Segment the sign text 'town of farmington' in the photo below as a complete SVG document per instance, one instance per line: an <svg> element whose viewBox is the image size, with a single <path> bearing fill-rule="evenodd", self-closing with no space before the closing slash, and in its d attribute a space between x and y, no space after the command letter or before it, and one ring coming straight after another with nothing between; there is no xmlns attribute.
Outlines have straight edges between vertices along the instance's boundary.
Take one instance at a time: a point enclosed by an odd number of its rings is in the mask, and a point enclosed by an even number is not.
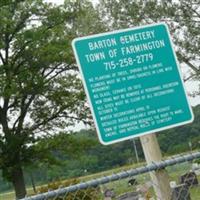
<svg viewBox="0 0 200 200"><path fill-rule="evenodd" d="M175 55L167 26L163 23L127 29L79 38L73 40L73 47L78 65L82 75L84 86L91 108L100 141L104 144L108 144L117 142L170 128L188 123L193 120L193 114L187 98L181 77L177 60Z"/></svg>

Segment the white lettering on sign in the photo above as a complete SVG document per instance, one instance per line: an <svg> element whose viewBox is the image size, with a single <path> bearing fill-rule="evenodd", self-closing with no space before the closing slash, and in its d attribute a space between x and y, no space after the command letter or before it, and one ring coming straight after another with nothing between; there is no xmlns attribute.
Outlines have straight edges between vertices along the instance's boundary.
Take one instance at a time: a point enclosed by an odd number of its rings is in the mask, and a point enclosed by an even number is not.
<svg viewBox="0 0 200 200"><path fill-rule="evenodd" d="M85 55L86 58L88 63L93 62L99 61L105 59L105 55L104 52L100 52L96 53L90 54Z"/></svg>
<svg viewBox="0 0 200 200"><path fill-rule="evenodd" d="M114 46L118 45L117 44L116 39L114 38L110 38L112 39L100 40L96 42L89 42L88 44L89 48L91 51L94 50L99 49L106 48Z"/></svg>
<svg viewBox="0 0 200 200"><path fill-rule="evenodd" d="M147 51L155 49L157 49L165 47L165 43L164 40L156 40L154 41L148 42L146 43L131 45L127 47L122 47L121 50L122 55L127 55L134 54L140 52Z"/></svg>
<svg viewBox="0 0 200 200"><path fill-rule="evenodd" d="M174 53L167 28L164 23L138 28L128 29L113 32L94 35L74 40L73 45L80 70L83 77L85 89L86 89L100 140L104 144L112 143L156 131L162 130L191 122L193 119L191 108L186 97L177 62Z"/></svg>
<svg viewBox="0 0 200 200"><path fill-rule="evenodd" d="M127 44L140 41L143 40L153 39L155 36L154 30L151 31L141 32L129 35L121 36L120 39L121 44Z"/></svg>

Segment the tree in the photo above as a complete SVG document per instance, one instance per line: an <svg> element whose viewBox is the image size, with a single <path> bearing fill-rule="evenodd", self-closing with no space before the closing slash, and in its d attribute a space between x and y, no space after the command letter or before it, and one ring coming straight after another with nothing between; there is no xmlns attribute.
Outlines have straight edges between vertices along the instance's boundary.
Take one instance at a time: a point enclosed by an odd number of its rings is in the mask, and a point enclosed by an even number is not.
<svg viewBox="0 0 200 200"><path fill-rule="evenodd" d="M200 81L200 54L199 56L200 42L199 36L200 32L200 4L199 0L195 0L189 1L185 0L177 1L169 1L149 0L145 1L139 0L121 0L117 1L109 0L100 0L99 11L101 15L105 22L109 25L109 29L115 29L124 28L147 24L159 22L165 22L169 25L171 34L172 35L179 61L182 67L187 68L183 70L186 72L184 77L185 81L194 80ZM198 95L200 94L200 90L193 94Z"/></svg>
<svg viewBox="0 0 200 200"><path fill-rule="evenodd" d="M75 36L83 34L85 30L80 23L85 14L95 17L95 12L91 11L92 5L86 1L82 1L81 6L79 1L68 1L62 6L57 6L45 3L41 0L10 0L1 2L0 7L0 83L0 167L4 177L13 184L16 194L17 199L24 197L26 194L23 172L23 167L29 165L39 159L44 158L43 152L38 153L34 145L39 143L40 139L50 135L55 134L78 121L83 120L86 124L89 115L88 108L85 102L85 97L74 60L71 48L71 41Z"/></svg>

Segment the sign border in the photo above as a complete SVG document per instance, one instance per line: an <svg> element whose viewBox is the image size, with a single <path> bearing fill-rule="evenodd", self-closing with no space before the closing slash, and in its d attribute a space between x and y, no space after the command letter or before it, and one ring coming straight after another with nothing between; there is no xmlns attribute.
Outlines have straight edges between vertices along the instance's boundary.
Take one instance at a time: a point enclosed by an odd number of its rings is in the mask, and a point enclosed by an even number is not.
<svg viewBox="0 0 200 200"><path fill-rule="evenodd" d="M104 145L108 145L135 138L154 133L172 128L191 123L194 119L194 115L188 98L183 80L182 74L180 70L179 63L175 52L173 46L172 40L170 34L169 29L166 23L162 22L158 23L157 23L140 26L123 29L111 31L103 33L94 34L88 36L78 37L72 40L72 45L75 56L76 61L80 72L85 92L88 100L92 115L95 125L96 128L99 141ZM132 135L126 137L113 140L114 141L105 142L102 138L98 124L96 119L94 110L90 97L87 87L84 75L81 66L79 58L76 50L75 43L82 40L94 38L123 32L127 32L131 30L136 30L151 27L158 26L161 25L165 26L169 40L173 55L174 56L176 65L177 65L178 71L181 81L184 92L186 98L187 104L189 108L191 116L191 119L182 122L156 129Z"/></svg>

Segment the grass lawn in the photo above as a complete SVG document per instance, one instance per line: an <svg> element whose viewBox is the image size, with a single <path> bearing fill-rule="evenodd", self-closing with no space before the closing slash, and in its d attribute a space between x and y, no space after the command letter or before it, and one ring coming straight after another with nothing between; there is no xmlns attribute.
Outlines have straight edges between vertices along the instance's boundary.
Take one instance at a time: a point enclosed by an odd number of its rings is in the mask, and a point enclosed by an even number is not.
<svg viewBox="0 0 200 200"><path fill-rule="evenodd" d="M14 200L15 199L15 195L14 191L10 191L12 192L8 192L2 193L0 195L0 200ZM34 193L32 188L27 188L27 191L28 195L33 195Z"/></svg>
<svg viewBox="0 0 200 200"><path fill-rule="evenodd" d="M87 181L92 179L99 178L103 176L112 175L110 174L121 172L119 171L127 170L138 167L144 164L145 163L141 163L139 164L129 165L113 169L98 173L85 176L76 178L81 181L79 182ZM14 190L10 192L0 193L0 200L14 200L15 198ZM30 188L27 188L27 192L29 196L30 195L34 193L32 188L28 187ZM36 187L37 189L41 187L45 186L47 185L41 185ZM64 179L63 181L65 181Z"/></svg>
<svg viewBox="0 0 200 200"><path fill-rule="evenodd" d="M0 200L13 200L14 198L14 193L12 192L8 192L10 193L4 193L0 194Z"/></svg>
<svg viewBox="0 0 200 200"><path fill-rule="evenodd" d="M128 180L131 178L125 178L127 179L123 179L113 182L111 182L107 184L101 186L101 190L105 190L107 188L113 188L117 196L118 195L132 191L136 191L136 186L128 186ZM115 173L127 170L138 167L144 164L145 163L142 163L138 165L130 165L106 171L103 172L90 175L77 178L78 180L82 182L97 178L104 176L110 175ZM170 177L170 181L172 180L178 182L180 176L191 169L191 163L182 163L184 164L175 165L167 168ZM196 200L200 199L200 186L195 186L197 187L191 187L190 190L191 200ZM137 181L139 184L143 184L148 181L150 181L150 177L148 173L144 173L146 174L138 175L135 177ZM4 193L0 194L0 200L11 200L15 199L14 196L14 192L6 192L8 193ZM33 192L32 188L27 188L28 195L33 194ZM150 187L149 192L154 197L154 193L152 187L151 189ZM42 185L42 186L38 186L37 189L38 189L43 186L47 185ZM103 200L103 198L99 198L99 200ZM198 177L198 180L200 180L200 177ZM65 181L67 180L62 180Z"/></svg>

